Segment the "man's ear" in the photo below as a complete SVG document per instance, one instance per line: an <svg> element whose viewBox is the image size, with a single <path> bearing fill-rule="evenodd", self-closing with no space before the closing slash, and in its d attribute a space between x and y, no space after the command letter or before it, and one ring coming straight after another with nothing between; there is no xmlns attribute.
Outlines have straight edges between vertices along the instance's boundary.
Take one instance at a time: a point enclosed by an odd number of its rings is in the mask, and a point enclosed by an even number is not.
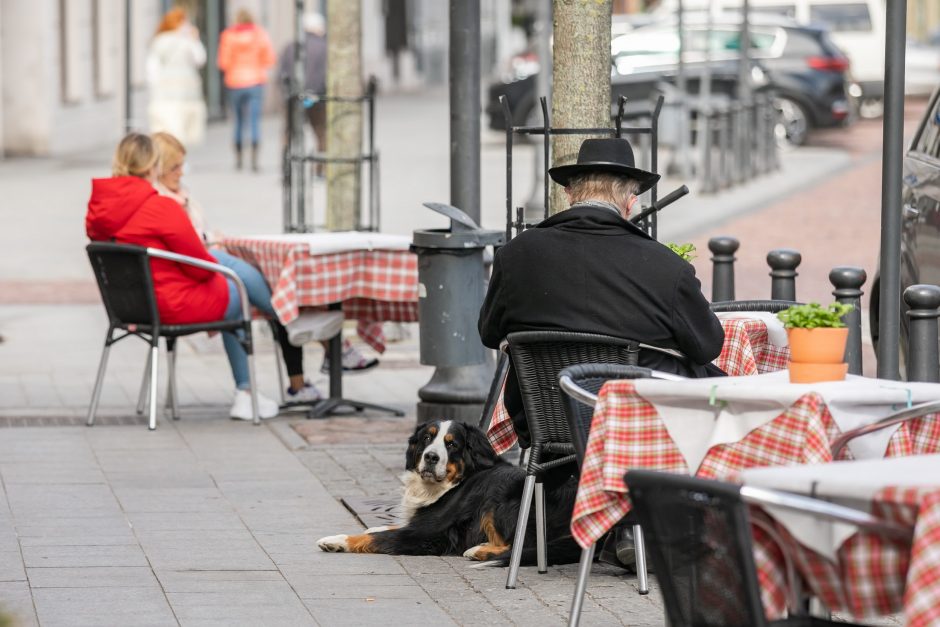
<svg viewBox="0 0 940 627"><path fill-rule="evenodd" d="M636 204L638 200L638 196L632 193L626 203L626 215L622 216L626 219L629 219L629 217L632 212L633 208Z"/></svg>

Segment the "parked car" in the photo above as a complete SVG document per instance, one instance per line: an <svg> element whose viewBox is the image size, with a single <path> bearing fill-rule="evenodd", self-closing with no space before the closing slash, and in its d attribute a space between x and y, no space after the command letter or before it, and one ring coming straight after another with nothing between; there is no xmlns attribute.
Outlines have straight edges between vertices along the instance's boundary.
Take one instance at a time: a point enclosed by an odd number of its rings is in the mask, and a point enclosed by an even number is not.
<svg viewBox="0 0 940 627"><path fill-rule="evenodd" d="M920 284L940 285L940 88L936 89L928 102L928 106L903 160L900 286L902 291L911 285ZM876 276L872 285L869 315L872 339L876 347L879 339L880 301L880 276ZM907 354L908 322L905 303L901 298L901 338L902 368L904 363L903 356Z"/></svg>
<svg viewBox="0 0 940 627"><path fill-rule="evenodd" d="M750 73L756 91L775 93L778 112L778 133L781 140L795 145L803 144L811 128L835 126L847 122L850 110L846 76L848 61L822 29L801 26L785 18L766 15L752 19L750 34L752 67ZM612 41L611 93L614 103L622 93L634 101L647 101L660 81L675 83L678 59L678 38L676 23L671 19L640 27ZM708 55L714 82L713 93L734 94L738 72L740 37L740 17L736 14L723 14L713 18L709 38L706 15L700 13L686 15L684 48L689 92L695 94ZM540 119L535 91L535 75L531 74L491 85L486 109L491 129L504 129L504 115L497 99L504 93L510 102L514 124L537 123Z"/></svg>
<svg viewBox="0 0 940 627"><path fill-rule="evenodd" d="M908 41L905 53L905 94L912 96L929 96L940 82L940 43L935 41L920 42Z"/></svg>

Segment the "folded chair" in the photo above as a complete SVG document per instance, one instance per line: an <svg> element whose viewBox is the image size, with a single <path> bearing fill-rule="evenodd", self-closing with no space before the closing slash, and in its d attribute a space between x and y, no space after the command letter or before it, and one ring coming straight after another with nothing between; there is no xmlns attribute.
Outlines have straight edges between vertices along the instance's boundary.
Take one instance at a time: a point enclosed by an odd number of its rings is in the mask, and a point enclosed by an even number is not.
<svg viewBox="0 0 940 627"><path fill-rule="evenodd" d="M146 372L149 376L149 430L156 430L156 409L158 370L158 341L165 337L169 372L168 398L173 418L177 419L179 415L175 370L175 346L177 338L206 331L243 331L236 335L248 354L249 375L254 425L260 424L252 346L250 305L244 285L234 271L221 265L163 250L132 245L106 242L92 242L86 248L109 320L109 325L99 366L86 424L91 427L94 423L110 349L113 344L129 336L139 337L151 346ZM150 268L150 258L162 259L220 273L234 281L241 299L242 318L238 320L222 320L193 324L163 324L160 319ZM145 394L142 389L139 404L141 408ZM124 333L115 337L115 331Z"/></svg>
<svg viewBox="0 0 940 627"><path fill-rule="evenodd" d="M640 346L637 341L596 334L554 331L529 331L508 334L507 338L509 355L518 381L528 426L531 444L527 452L526 477L512 550L506 588L515 588L521 559L525 533L533 495L536 501L537 547L537 563L539 573L547 572L546 536L546 522L541 478L546 471L575 461L575 452L558 384L559 373L564 367L586 363L609 363L632 365L637 363Z"/></svg>
<svg viewBox="0 0 940 627"><path fill-rule="evenodd" d="M559 377L559 385L564 395L564 406L579 468L582 468L595 405L600 388L609 380L646 378L685 379L677 375L663 373L641 367L612 364L583 364L569 367L562 370ZM583 598L595 551L595 544L582 551L576 587L569 616L569 626L576 627L579 622ZM643 535L640 525L633 524L633 533L636 555L636 567L640 594L647 594L649 590Z"/></svg>
<svg viewBox="0 0 940 627"><path fill-rule="evenodd" d="M747 504L770 505L807 513L824 518L853 524L865 529L891 536L910 535L907 530L858 510L803 496L668 473L630 469L624 477L633 507L646 533L647 548L660 584L669 627L806 627L854 624L806 616L792 616L782 620L767 621L762 603L753 551L751 524Z"/></svg>

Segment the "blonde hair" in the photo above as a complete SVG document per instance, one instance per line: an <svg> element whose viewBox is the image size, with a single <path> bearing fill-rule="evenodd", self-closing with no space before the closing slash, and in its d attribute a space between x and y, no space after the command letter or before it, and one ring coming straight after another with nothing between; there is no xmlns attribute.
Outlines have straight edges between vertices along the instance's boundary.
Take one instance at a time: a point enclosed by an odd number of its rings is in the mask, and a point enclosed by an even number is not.
<svg viewBox="0 0 940 627"><path fill-rule="evenodd" d="M238 24L254 24L254 19L250 11L244 8L239 8L235 15L235 22Z"/></svg>
<svg viewBox="0 0 940 627"><path fill-rule="evenodd" d="M186 10L180 7L176 7L169 10L163 17L157 29L155 34L176 30L179 26L185 22L187 18Z"/></svg>
<svg viewBox="0 0 940 627"><path fill-rule="evenodd" d="M631 196L635 195L639 187L638 181L622 176L605 173L587 173L572 177L567 186L571 204L591 200L607 201L619 206L626 206Z"/></svg>
<svg viewBox="0 0 940 627"><path fill-rule="evenodd" d="M159 156L152 140L148 135L135 132L131 132L122 139L115 152L112 163L112 176L116 177L123 176L134 176L140 178L145 178L157 169L159 162Z"/></svg>
<svg viewBox="0 0 940 627"><path fill-rule="evenodd" d="M158 177L162 176L165 172L182 163L186 154L186 150L184 146L176 137L169 133L165 132L156 132L151 135L152 140L159 159L160 165L158 172Z"/></svg>

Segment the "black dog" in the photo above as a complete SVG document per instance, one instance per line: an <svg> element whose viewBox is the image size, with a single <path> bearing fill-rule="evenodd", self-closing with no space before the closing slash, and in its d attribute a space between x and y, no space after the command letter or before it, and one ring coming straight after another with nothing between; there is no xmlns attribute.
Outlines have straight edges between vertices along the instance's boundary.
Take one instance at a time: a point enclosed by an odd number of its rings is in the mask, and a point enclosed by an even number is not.
<svg viewBox="0 0 940 627"><path fill-rule="evenodd" d="M317 544L323 551L409 555L462 555L474 560L508 560L516 528L526 471L498 457L482 431L475 427L456 421L435 421L418 427L408 442L402 504L407 522L404 526L371 528L359 535L338 535L321 538ZM569 527L577 486L576 477L571 476L572 466L560 474L545 479L545 490L548 558L551 563L567 563L579 561L580 549L571 536ZM532 507L526 531L523 558L524 563L534 563L536 526Z"/></svg>

